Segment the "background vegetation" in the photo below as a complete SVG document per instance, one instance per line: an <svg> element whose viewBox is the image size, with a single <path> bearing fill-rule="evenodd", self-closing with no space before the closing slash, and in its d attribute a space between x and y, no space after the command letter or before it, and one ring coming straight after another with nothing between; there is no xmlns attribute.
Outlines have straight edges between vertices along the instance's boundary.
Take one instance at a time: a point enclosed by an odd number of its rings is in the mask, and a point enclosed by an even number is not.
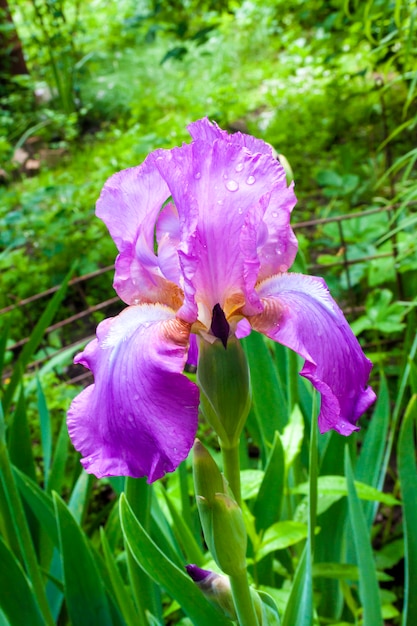
<svg viewBox="0 0 417 626"><path fill-rule="evenodd" d="M65 409L79 389L64 382L72 377L71 356L105 313L99 311L41 337L48 326L113 297L109 271L86 283L84 290L57 291L48 309L42 297L23 307L7 308L64 282L75 261L75 278L112 265L116 250L102 223L94 217L94 203L106 178L119 169L140 163L151 150L187 141L186 123L206 115L231 131L242 130L267 140L288 160L294 174L299 202L292 216L301 247L295 268L324 275L375 366L372 381L380 397L373 413L362 420L363 431L348 442L350 452L343 465L345 440L337 435L320 437L317 450L310 432L313 400L308 389L297 379L295 358L252 336L245 346L252 362L254 402L242 451L253 581L272 595L286 624L399 624L416 626L417 606L413 591L417 586L415 423L416 414L415 309L417 282L416 222L417 8L415 0L157 1L1 0L0 5L0 273L0 342L4 420L0 506L0 589L14 588L26 597L30 613L22 616L22 601L0 594L0 624L87 624L94 596L105 624L187 623L194 617L185 597L155 570L136 562L151 549L151 535L164 551L171 564L157 563L165 572L190 560L204 566L206 559L187 486L188 464L151 490L140 482L125 485L144 535L124 503L120 524L116 496L124 489L121 481L95 481L83 474L66 438ZM85 554L86 593L77 587L78 555ZM308 508L315 511L313 494L318 495L317 520L307 526ZM23 371L35 360L44 359L36 377ZM216 451L210 432L202 425L201 436ZM266 392L262 384L267 370L274 382ZM84 615L76 613L81 591L84 595ZM354 478L375 491L349 481L351 458ZM268 467L275 467L275 482L271 480Z"/></svg>

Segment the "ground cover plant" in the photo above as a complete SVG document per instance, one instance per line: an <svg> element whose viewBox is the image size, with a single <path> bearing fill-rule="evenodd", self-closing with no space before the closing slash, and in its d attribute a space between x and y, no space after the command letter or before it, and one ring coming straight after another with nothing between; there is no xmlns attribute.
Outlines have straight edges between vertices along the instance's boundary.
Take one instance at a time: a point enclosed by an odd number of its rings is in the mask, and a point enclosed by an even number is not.
<svg viewBox="0 0 417 626"><path fill-rule="evenodd" d="M58 2L11 0L1 5L2 72L0 226L1 266L0 367L2 373L0 435L0 624L226 624L238 619L239 624L417 624L416 468L416 359L415 304L417 260L415 238L416 2L302 2L146 3ZM81 389L66 382L72 374L71 359L105 316L104 310L45 334L46 328L112 296L112 271L98 275L81 294L66 282L113 264L117 250L103 223L94 216L95 202L106 180L117 171L140 164L153 151L190 142L185 125L206 116L228 130L249 133L274 145L289 181L294 178L298 201L291 220L300 247L292 271L324 276L373 367L370 382L378 398L361 419L361 430L346 438L336 432L319 435L315 428L323 399L299 374L305 359L256 331L240 340L239 359L248 363L251 397L239 444L240 487L224 453L224 436L207 404L202 403L197 435L201 442L176 470L150 485L142 478L105 477L98 480L84 471L67 435L66 411ZM207 332L232 350L219 310ZM187 368L188 381L209 393L201 360L199 369ZM22 299L60 285L56 294L10 309ZM27 73L15 69L16 32L24 54ZM216 467L225 473L233 493L225 487ZM240 576L247 569L250 596ZM124 304L120 301L110 313L117 316ZM222 367L217 360L208 379ZM200 497L210 502L208 514Z"/></svg>

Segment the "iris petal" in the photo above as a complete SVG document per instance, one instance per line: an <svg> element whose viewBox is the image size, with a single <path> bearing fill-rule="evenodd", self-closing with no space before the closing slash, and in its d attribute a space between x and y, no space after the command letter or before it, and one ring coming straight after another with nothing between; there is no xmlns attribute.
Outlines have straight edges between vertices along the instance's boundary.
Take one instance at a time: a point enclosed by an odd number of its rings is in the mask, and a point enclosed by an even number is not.
<svg viewBox="0 0 417 626"><path fill-rule="evenodd" d="M87 471L98 476L147 476L150 483L173 470L186 458L193 443L197 428L199 396L198 388L182 374L186 359L189 336L189 325L175 318L175 313L167 307L156 305L140 305L126 308L119 316L103 321L97 329L97 338L75 359L93 371L95 382L74 399L68 414L68 430L74 445L83 455L82 463Z"/></svg>
<svg viewBox="0 0 417 626"><path fill-rule="evenodd" d="M332 429L345 436L358 429L356 423L362 413L371 405L375 398L375 394L367 385L372 363L365 357L342 312L330 295L323 279L295 274L284 274L269 278L259 285L258 293L265 305L264 312L250 320L253 328L300 354L306 361L300 374L308 379L321 394L321 407L318 421L320 433Z"/></svg>
<svg viewBox="0 0 417 626"><path fill-rule="evenodd" d="M154 235L157 219L163 205L170 195L169 190L154 163L160 151L154 151L140 166L124 170L113 175L106 183L97 202L96 214L104 221L119 251L116 264L114 287L119 296L128 304L135 304L145 302L162 302L175 308L181 298L171 284L171 277L178 274L171 262L179 263L174 257L166 267L167 254L164 257L165 267L161 267L158 257L154 251ZM168 266L168 277L163 271Z"/></svg>
<svg viewBox="0 0 417 626"><path fill-rule="evenodd" d="M210 312L218 302L228 318L232 311L245 303L245 314L254 314L260 312L262 308L254 288L260 267L258 255L258 232L271 195L276 187L283 187L284 175L281 165L269 154L261 153L252 154L239 142L215 140L210 144L200 138L192 143L159 155L156 164L169 187L178 212L181 228L181 241L179 245L179 257L184 280L185 303L178 315L191 322L196 318L197 304L202 305Z"/></svg>
<svg viewBox="0 0 417 626"><path fill-rule="evenodd" d="M273 150L271 145L261 140L250 135L239 132L231 134L223 130L214 122L209 121L207 117L196 121L188 125L187 129L194 140L201 139L210 144L219 139L225 142L232 143L237 146L246 147L252 153L259 153L273 156Z"/></svg>

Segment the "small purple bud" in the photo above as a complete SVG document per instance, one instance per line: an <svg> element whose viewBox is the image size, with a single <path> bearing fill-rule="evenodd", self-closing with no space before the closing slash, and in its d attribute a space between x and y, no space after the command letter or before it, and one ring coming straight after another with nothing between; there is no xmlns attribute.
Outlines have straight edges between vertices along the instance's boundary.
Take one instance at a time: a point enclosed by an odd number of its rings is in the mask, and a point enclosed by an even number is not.
<svg viewBox="0 0 417 626"><path fill-rule="evenodd" d="M203 582L204 580L212 574L212 572L208 570L204 570L198 567L197 565L193 564L188 564L190 565L186 565L186 568L187 572L194 582L199 583Z"/></svg>

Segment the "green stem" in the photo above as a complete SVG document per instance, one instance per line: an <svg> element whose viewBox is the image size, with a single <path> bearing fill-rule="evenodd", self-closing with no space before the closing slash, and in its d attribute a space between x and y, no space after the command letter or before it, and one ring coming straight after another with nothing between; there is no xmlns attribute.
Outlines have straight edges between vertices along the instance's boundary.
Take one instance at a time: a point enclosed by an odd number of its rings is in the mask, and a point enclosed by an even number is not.
<svg viewBox="0 0 417 626"><path fill-rule="evenodd" d="M255 611L249 585L246 568L241 574L233 576L229 576L236 612L237 613L239 626L259 626L259 623ZM239 439L231 448L220 440L223 462L223 466L225 478L228 482L237 503L241 506L240 458L239 455Z"/></svg>
<svg viewBox="0 0 417 626"><path fill-rule="evenodd" d="M240 471L239 442L238 440L234 446L230 447L222 441L220 439L220 445L222 454L224 474L236 501L239 506L241 506L241 492Z"/></svg>
<svg viewBox="0 0 417 626"><path fill-rule="evenodd" d="M259 624L255 611L248 583L246 570L238 576L230 576L230 583L235 606L236 613L238 617L239 626L259 626Z"/></svg>

